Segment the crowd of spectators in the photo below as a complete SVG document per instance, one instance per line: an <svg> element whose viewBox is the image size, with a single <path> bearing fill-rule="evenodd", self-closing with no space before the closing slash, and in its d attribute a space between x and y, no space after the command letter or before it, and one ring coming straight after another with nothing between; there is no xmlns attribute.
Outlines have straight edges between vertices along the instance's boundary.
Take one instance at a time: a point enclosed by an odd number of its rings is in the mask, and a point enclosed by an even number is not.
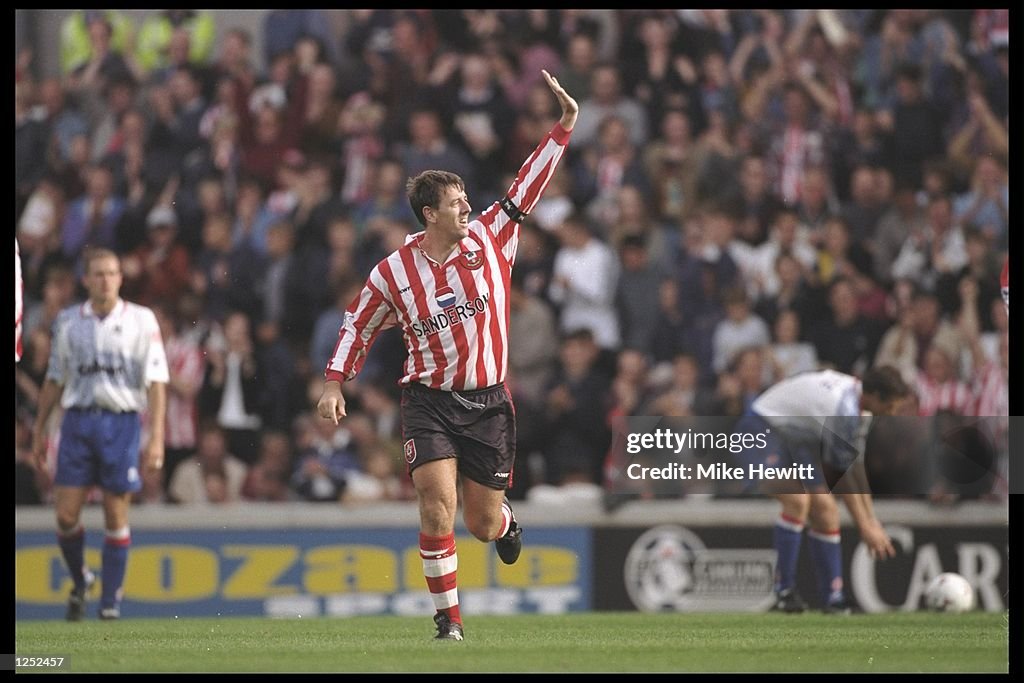
<svg viewBox="0 0 1024 683"><path fill-rule="evenodd" d="M343 313L375 263L419 229L404 196L404 179L430 167L460 173L476 212L502 195L521 162L558 118L558 107L539 74L548 68L581 104L567 157L522 231L513 283L508 383L517 404L520 435L515 497L561 485L589 496L603 486L615 415L739 415L762 389L793 373L825 367L856 374L877 363L895 364L917 391L919 415L1007 416L1007 315L997 290L1008 234L1008 11L1004 10L337 10L265 10L261 55L243 27L216 26L210 12L155 10L138 26L118 10L70 12L58 37L21 52L16 65L16 221L25 281L25 357L16 370L17 502L46 501L48 481L27 467L30 425L47 362L52 324L59 310L79 300L82 250L90 244L114 249L122 258L124 297L157 310L170 363L166 472L145 482L140 501L356 501L411 498L400 454L399 392L404 349L397 329L381 334L357 380L346 387L349 417L338 426L316 417L315 403ZM31 54L59 48L61 75L38 75Z"/></svg>

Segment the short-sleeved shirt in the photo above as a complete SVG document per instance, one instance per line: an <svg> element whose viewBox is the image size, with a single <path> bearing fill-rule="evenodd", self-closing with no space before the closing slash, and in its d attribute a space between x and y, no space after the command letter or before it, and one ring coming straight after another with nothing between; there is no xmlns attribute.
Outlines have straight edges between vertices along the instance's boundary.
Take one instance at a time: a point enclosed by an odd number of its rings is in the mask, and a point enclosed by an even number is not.
<svg viewBox="0 0 1024 683"><path fill-rule="evenodd" d="M63 408L102 409L118 413L142 411L146 407L148 386L154 382L166 383L169 379L168 365L156 317L150 309L119 299L110 313L102 317L96 315L89 301L63 310L56 322L47 378L64 387L61 403Z"/></svg>

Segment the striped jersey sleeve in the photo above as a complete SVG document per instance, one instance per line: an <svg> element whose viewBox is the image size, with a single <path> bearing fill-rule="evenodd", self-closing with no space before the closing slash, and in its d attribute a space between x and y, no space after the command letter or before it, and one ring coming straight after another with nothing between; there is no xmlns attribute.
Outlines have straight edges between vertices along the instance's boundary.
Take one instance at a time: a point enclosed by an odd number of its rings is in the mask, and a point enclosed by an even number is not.
<svg viewBox="0 0 1024 683"><path fill-rule="evenodd" d="M557 122L550 132L543 138L534 151L523 164L505 197L496 202L479 217L478 221L492 237L510 265L514 263L519 239L519 224L533 210L548 184L568 144L571 132L565 129Z"/></svg>
<svg viewBox="0 0 1024 683"><path fill-rule="evenodd" d="M359 295L349 306L345 313L334 352L325 371L325 380L343 381L350 380L359 372L365 359L365 355L381 331L396 324L397 320L392 305L385 294L387 287L378 265L374 268Z"/></svg>

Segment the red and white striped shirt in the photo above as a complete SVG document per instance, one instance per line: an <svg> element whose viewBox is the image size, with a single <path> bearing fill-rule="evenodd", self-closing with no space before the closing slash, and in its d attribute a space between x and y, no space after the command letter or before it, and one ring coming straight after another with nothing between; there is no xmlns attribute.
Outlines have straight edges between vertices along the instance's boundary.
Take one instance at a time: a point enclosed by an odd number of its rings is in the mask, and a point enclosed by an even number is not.
<svg viewBox="0 0 1024 683"><path fill-rule="evenodd" d="M469 234L459 244L452 257L441 265L430 259L418 247L426 233L411 235L404 245L375 266L358 298L348 307L335 350L324 373L327 380L350 380L359 372L366 353L382 329L399 324L409 353L401 385L417 382L432 388L450 391L479 389L501 383L505 379L508 355L509 303L508 290L519 241L519 222L510 216L517 209L527 215L538 202L565 150L571 133L557 123L522 166L507 195L513 206L506 212L502 199L469 224Z"/></svg>
<svg viewBox="0 0 1024 683"><path fill-rule="evenodd" d="M967 384L955 379L944 382L936 382L928 378L924 372L918 370L917 375L916 387L919 400L919 416L931 416L942 410L951 411L958 415L965 416L973 415L976 407L975 394Z"/></svg>
<svg viewBox="0 0 1024 683"><path fill-rule="evenodd" d="M193 395L186 398L173 391L168 391L166 402L165 435L165 444L168 448L179 449L190 449L196 446L198 430L198 418L197 397ZM186 337L173 336L166 341L165 350L170 373L177 381L197 388L202 385L205 372L205 360L203 352L195 341Z"/></svg>
<svg viewBox="0 0 1024 683"><path fill-rule="evenodd" d="M974 380L975 386L976 404L974 414L980 417L1001 417L1009 415L1009 393L1007 375L1001 365L990 361L984 365L976 375Z"/></svg>

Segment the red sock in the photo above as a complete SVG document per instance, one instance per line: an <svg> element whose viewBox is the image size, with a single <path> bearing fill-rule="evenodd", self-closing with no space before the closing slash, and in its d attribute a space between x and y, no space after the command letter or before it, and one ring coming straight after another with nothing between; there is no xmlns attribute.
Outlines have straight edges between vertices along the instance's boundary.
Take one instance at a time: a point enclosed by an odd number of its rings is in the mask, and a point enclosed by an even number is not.
<svg viewBox="0 0 1024 683"><path fill-rule="evenodd" d="M429 536L422 533L419 536L420 553L423 563L423 569L427 584L437 612L445 613L453 623L462 623L459 609L456 577L457 571L457 558L454 533L450 533L444 536Z"/></svg>

